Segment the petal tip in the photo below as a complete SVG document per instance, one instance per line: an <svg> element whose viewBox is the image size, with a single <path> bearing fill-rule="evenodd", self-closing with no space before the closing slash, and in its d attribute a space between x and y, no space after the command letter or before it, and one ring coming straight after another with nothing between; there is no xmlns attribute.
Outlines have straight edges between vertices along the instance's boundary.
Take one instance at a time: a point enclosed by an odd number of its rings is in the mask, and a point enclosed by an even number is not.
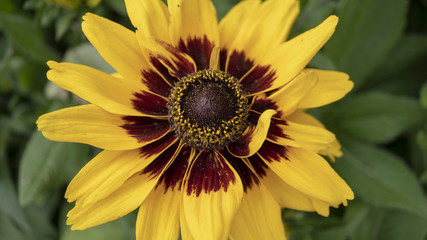
<svg viewBox="0 0 427 240"><path fill-rule="evenodd" d="M58 62L51 60L47 61L47 63L48 67L52 69L54 67L59 64Z"/></svg>
<svg viewBox="0 0 427 240"><path fill-rule="evenodd" d="M339 20L339 19L336 15L332 15L328 17L327 20L331 21L331 23L333 23L337 24Z"/></svg>
<svg viewBox="0 0 427 240"><path fill-rule="evenodd" d="M354 193L350 188L349 191L347 194L346 199L349 200L354 200L355 195L354 194Z"/></svg>
<svg viewBox="0 0 427 240"><path fill-rule="evenodd" d="M86 13L82 16L83 21L84 20L85 21L90 20L90 18L97 17L98 15L88 12Z"/></svg>
<svg viewBox="0 0 427 240"><path fill-rule="evenodd" d="M50 66L51 68L46 74L47 79L51 81L53 80L54 76L54 71L56 70L52 69L56 66Z"/></svg>
<svg viewBox="0 0 427 240"><path fill-rule="evenodd" d="M354 82L350 80L348 80L348 92L347 93L351 91L354 87Z"/></svg>

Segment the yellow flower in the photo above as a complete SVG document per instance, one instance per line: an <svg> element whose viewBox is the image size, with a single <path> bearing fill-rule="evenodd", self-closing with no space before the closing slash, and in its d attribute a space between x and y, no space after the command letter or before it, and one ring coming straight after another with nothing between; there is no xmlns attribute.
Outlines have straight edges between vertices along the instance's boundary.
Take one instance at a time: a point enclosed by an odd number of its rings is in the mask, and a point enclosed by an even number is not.
<svg viewBox="0 0 427 240"><path fill-rule="evenodd" d="M83 2L86 2L87 6L91 8L92 8L98 5L101 1L102 0L47 0L45 1L50 2L72 10L76 9L81 6Z"/></svg>
<svg viewBox="0 0 427 240"><path fill-rule="evenodd" d="M354 86L346 73L304 68L333 33L338 20L336 16L331 16L318 26L290 40L285 41L300 8L297 0L249 0L240 2L218 24L215 9L210 0L168 0L168 7L160 0L125 0L130 20L136 28L134 32L104 18L91 14L84 15L83 30L88 39L118 73L111 75L79 64L49 62L50 70L46 77L61 87L76 94L92 104L64 109L41 116L36 124L45 136L51 140L86 143L105 150L89 162L69 184L65 197L76 206L69 212L67 222L74 229L84 229L120 218L139 207L136 229L136 239L177 239L180 231L183 239L286 239L280 211L281 207L307 211L315 211L324 216L328 215L330 206L337 207L353 197L353 192L320 154L333 157L341 155L340 146L334 135L304 110L325 105L342 98Z"/></svg>

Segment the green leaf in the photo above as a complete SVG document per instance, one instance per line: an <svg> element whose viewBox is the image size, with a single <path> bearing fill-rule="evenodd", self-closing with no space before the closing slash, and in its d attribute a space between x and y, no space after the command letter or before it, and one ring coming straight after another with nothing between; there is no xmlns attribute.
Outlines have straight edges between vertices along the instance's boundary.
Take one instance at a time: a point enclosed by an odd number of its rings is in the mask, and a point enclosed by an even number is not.
<svg viewBox="0 0 427 240"><path fill-rule="evenodd" d="M69 29L72 22L75 17L75 12L67 11L57 18L55 26L56 30L55 35L55 39L57 40L61 39L64 35Z"/></svg>
<svg viewBox="0 0 427 240"><path fill-rule="evenodd" d="M212 0L212 1L216 8L218 17L219 20L223 18L232 7L240 1L238 0Z"/></svg>
<svg viewBox="0 0 427 240"><path fill-rule="evenodd" d="M414 96L418 94L421 87L425 82L427 78L427 71L425 71L425 64L427 61L427 53L424 57L403 71L399 73L388 79L383 83L375 87L380 91L385 92L392 94L399 95L407 95Z"/></svg>
<svg viewBox="0 0 427 240"><path fill-rule="evenodd" d="M420 149L427 154L427 136L426 132L425 132L421 130L419 131L418 132L416 137L416 141Z"/></svg>
<svg viewBox="0 0 427 240"><path fill-rule="evenodd" d="M45 63L42 64L31 61L26 58L22 56L14 56L10 62L10 68L13 72L17 79L19 84L19 89L22 93L29 94L36 92L40 92L42 91L46 81L46 72L48 69Z"/></svg>
<svg viewBox="0 0 427 240"><path fill-rule="evenodd" d="M71 231L69 227L66 229L60 239L61 240L74 240L78 239L91 240L127 240L131 239L129 235L129 228L122 220L117 220L112 222L108 223L81 231Z"/></svg>
<svg viewBox="0 0 427 240"><path fill-rule="evenodd" d="M355 82L356 87L360 87L363 82L372 72L386 57L401 37L405 26L408 4L408 0L347 0L342 2L338 12L340 19L336 32L326 45L325 50L326 54L334 61L339 70L347 72Z"/></svg>
<svg viewBox="0 0 427 240"><path fill-rule="evenodd" d="M47 139L39 132L34 132L23 154L20 165L19 186L19 200L21 205L25 206L32 202L39 200L45 197L53 190L58 188L63 184L67 183L79 169L83 160L88 156L88 146L72 143L53 142Z"/></svg>
<svg viewBox="0 0 427 240"><path fill-rule="evenodd" d="M7 122L2 118L0 118L1 127L2 126L6 127L0 129L0 239L9 240L21 239L24 240L54 239L55 231L51 224L51 220L47 218L48 212L46 208L40 209L32 206L27 208L22 208L19 204L14 184L10 173L10 169L7 163L6 155L3 148L3 143L9 139L4 134L7 129Z"/></svg>
<svg viewBox="0 0 427 240"><path fill-rule="evenodd" d="M349 184L355 192L356 198L359 197L372 204L387 207L385 206L393 207L409 211L427 220L427 200L413 172L409 170L400 158L385 150L377 147L343 139L343 146L344 157L336 162L334 166L337 171Z"/></svg>
<svg viewBox="0 0 427 240"><path fill-rule="evenodd" d="M0 1L0 12L11 12L13 11L15 6L12 2L11 0L4 0Z"/></svg>
<svg viewBox="0 0 427 240"><path fill-rule="evenodd" d="M26 215L19 205L17 200L16 191L11 178L10 173L9 167L6 161L6 156L0 156L0 212L2 212L11 220L16 224L20 231L24 231L29 232L31 229L31 225L28 220Z"/></svg>
<svg viewBox="0 0 427 240"><path fill-rule="evenodd" d="M41 7L45 4L45 0L26 0L23 6L23 9L27 10L32 9L38 9L43 8Z"/></svg>
<svg viewBox="0 0 427 240"><path fill-rule="evenodd" d="M422 105L426 110L427 108L427 83L425 83L422 87L420 93L420 100Z"/></svg>
<svg viewBox="0 0 427 240"><path fill-rule="evenodd" d="M2 128L0 128L0 160L1 158L0 162L3 162L3 160L5 165L6 163L6 157L7 147L9 139L9 131L8 127L9 119L4 116L0 116L0 126L1 124Z"/></svg>
<svg viewBox="0 0 427 240"><path fill-rule="evenodd" d="M8 35L11 39L23 53L28 55L35 60L43 63L50 59L58 59L57 54L45 43L43 34L42 30L35 25L34 21L27 17L21 15L7 14L0 14L0 25L2 28Z"/></svg>
<svg viewBox="0 0 427 240"><path fill-rule="evenodd" d="M373 208L362 222L359 228L356 230L354 236L350 239L355 240L399 240L403 239L420 240L424 240L427 233L427 220L408 212L395 209L387 209Z"/></svg>
<svg viewBox="0 0 427 240"><path fill-rule="evenodd" d="M325 55L321 52L320 52L315 55L315 56L311 61L309 64L309 67L314 68L322 69L327 70L336 70L336 67L334 63Z"/></svg>
<svg viewBox="0 0 427 240"><path fill-rule="evenodd" d="M348 239L349 235L357 229L357 228L362 222L368 213L369 209L366 205L359 201L355 200L350 202L349 205L346 209L345 215L343 220L338 223L334 226L328 227L317 227L313 234L313 239L318 240L328 240L332 239L337 240L343 240Z"/></svg>
<svg viewBox="0 0 427 240"><path fill-rule="evenodd" d="M16 240L14 239L26 240L26 238L23 232L14 224L13 223L9 217L0 210L0 239L5 240Z"/></svg>
<svg viewBox="0 0 427 240"><path fill-rule="evenodd" d="M417 90L420 88L418 84L411 80L408 74L413 67L419 64L423 57L427 56L427 36L419 34L408 34L403 36L403 37L396 46L390 53L380 66L375 69L375 74L371 75L366 83L366 87L376 87L379 91L384 90L384 85L390 85L390 82L402 82L401 88L413 88ZM411 85L406 83L411 82Z"/></svg>
<svg viewBox="0 0 427 240"><path fill-rule="evenodd" d="M49 7L49 6L45 4L40 8L38 10L38 15L40 19L40 24L42 27L46 27L50 25L57 17L61 8L60 6L56 5Z"/></svg>
<svg viewBox="0 0 427 240"><path fill-rule="evenodd" d="M339 218L335 216L333 209L330 217L326 218L320 216L314 213L306 213L298 212L286 218L285 224L290 230L290 239L295 240L309 239L318 240L328 240L332 239L337 240L345 240L356 230L369 213L369 206L358 200L351 200L345 210L344 216Z"/></svg>
<svg viewBox="0 0 427 240"><path fill-rule="evenodd" d="M422 108L417 100L402 96L396 96L388 94L375 92L361 94L338 103L337 108L331 109L329 118L334 122L330 124L332 127L357 139L374 143L386 143L391 141L401 134L416 127L425 122L427 115L427 111Z"/></svg>
<svg viewBox="0 0 427 240"><path fill-rule="evenodd" d="M409 144L411 150L410 154L411 158L411 162L414 170L419 174L420 182L425 186L427 186L427 133L424 128L424 130L419 130L416 134L411 140L412 140Z"/></svg>
<svg viewBox="0 0 427 240"><path fill-rule="evenodd" d="M0 79L2 79L2 81L0 81L0 92L2 92L11 91L12 87L12 81L10 75L10 64L14 51L12 44L10 40L2 39L0 37L0 47L2 48L0 51L3 56L0 61Z"/></svg>
<svg viewBox="0 0 427 240"><path fill-rule="evenodd" d="M10 100L8 108L11 109L11 114L9 114L9 130L13 131L13 132L26 135L31 133L34 127L34 123L37 118L36 112L33 105L28 102L22 101L21 97L16 94Z"/></svg>
<svg viewBox="0 0 427 240"><path fill-rule="evenodd" d="M112 10L123 16L127 16L126 8L125 5L124 1L110 0L103 0L103 3L107 4Z"/></svg>

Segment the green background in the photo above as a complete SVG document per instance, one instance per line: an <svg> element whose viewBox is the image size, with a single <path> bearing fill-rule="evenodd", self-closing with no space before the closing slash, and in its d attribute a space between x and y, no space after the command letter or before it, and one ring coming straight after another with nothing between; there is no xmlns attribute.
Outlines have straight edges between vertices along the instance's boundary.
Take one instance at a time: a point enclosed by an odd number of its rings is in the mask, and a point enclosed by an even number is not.
<svg viewBox="0 0 427 240"><path fill-rule="evenodd" d="M354 190L356 197L346 208L331 209L331 216L326 218L310 213L287 210L282 212L284 222L292 240L342 240L346 239L363 240L399 239L418 240L427 239L427 4L427 0L301 0L301 13L291 33L294 36L317 25L329 15L335 14L341 17L336 33L309 65L313 67L348 72L355 84L354 90L341 101L310 112L325 123L328 128L335 133L343 145L344 157L339 159L332 165ZM57 109L82 103L82 101L48 82L45 76L47 70L46 61L51 60L75 62L95 67L107 72L112 72L111 67L106 64L85 38L81 30L81 16L88 11L104 16L131 28L123 2L116 0L103 0L101 4L91 9L83 3L79 8L71 10L39 0L0 0L0 240L60 239L117 240L134 238L135 213L113 222L83 231L72 231L65 224L65 214L73 205L66 203L63 196L67 184L83 165L100 150L80 144L51 142L36 131L35 121L40 114ZM220 19L238 0L214 0Z"/></svg>

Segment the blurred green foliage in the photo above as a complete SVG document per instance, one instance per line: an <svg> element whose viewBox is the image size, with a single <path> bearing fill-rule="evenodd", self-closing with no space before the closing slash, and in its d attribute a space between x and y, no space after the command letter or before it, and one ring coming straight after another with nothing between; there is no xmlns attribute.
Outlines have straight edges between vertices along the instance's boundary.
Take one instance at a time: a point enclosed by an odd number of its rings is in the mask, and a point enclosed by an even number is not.
<svg viewBox="0 0 427 240"><path fill-rule="evenodd" d="M301 0L301 13L292 31L292 36L314 27L329 15L336 14L341 18L336 32L326 46L311 62L309 66L348 72L355 83L355 88L344 100L311 112L326 124L342 142L344 154L333 166L355 191L356 197L346 208L333 209L330 218L324 218L316 214L284 210L283 219L290 233L290 240L342 240L346 239L363 240L402 239L427 240L427 72L427 0ZM65 215L72 205L66 203L63 196L66 185L78 171L98 150L79 144L51 142L36 131L35 121L40 114L60 108L77 104L82 101L46 81L47 60L69 61L88 65L107 72L113 71L86 40L81 30L81 16L89 11L97 13L132 29L122 0L103 0L98 6L91 8L84 4L73 10L40 0L0 0L0 236L1 240L74 239L134 239L135 213L119 220L84 231L72 231L65 224ZM214 0L220 19L239 0Z"/></svg>

